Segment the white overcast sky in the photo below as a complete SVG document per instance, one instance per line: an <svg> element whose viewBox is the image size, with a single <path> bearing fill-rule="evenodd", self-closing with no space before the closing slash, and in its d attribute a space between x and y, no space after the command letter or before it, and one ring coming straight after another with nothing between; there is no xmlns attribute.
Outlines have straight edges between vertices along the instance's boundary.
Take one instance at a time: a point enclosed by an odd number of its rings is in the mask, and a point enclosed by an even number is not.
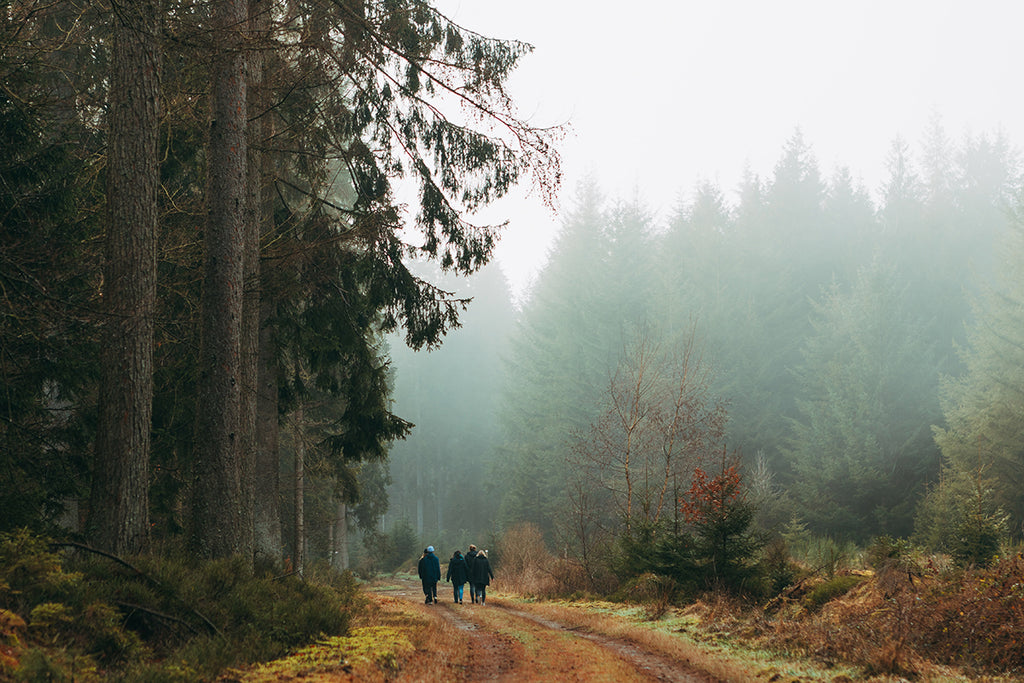
<svg viewBox="0 0 1024 683"><path fill-rule="evenodd" d="M878 189L891 141L899 134L916 149L933 115L939 116L951 138L1003 129L1017 146L1024 142L1024 0L701 0L605 2L590 0L436 0L435 7L464 27L490 36L523 40L536 47L510 81L520 112L539 126L568 121L573 129L561 147L564 173L563 205L570 201L579 180L590 173L610 197L639 198L662 219L703 179L714 180L730 194L745 168L763 177L770 174L786 142L799 127L826 176L843 164L871 190ZM486 215L511 221L496 255L518 296L540 267L560 219L542 207L539 199L519 196L504 200Z"/></svg>

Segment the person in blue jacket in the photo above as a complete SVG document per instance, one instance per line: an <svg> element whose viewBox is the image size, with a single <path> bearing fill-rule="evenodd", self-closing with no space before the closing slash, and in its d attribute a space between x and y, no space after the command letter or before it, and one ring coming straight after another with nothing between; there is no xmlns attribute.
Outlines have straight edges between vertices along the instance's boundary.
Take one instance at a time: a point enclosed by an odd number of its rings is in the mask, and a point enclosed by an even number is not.
<svg viewBox="0 0 1024 683"><path fill-rule="evenodd" d="M464 585L468 581L469 571L466 560L462 555L460 550L456 549L452 557L449 561L445 579L453 584L454 600L455 603L462 604Z"/></svg>
<svg viewBox="0 0 1024 683"><path fill-rule="evenodd" d="M423 555L420 559L418 565L418 575L421 580L424 593L426 597L426 604L437 603L437 585L441 577L439 560L434 554L434 550L433 546L428 546L425 550Z"/></svg>

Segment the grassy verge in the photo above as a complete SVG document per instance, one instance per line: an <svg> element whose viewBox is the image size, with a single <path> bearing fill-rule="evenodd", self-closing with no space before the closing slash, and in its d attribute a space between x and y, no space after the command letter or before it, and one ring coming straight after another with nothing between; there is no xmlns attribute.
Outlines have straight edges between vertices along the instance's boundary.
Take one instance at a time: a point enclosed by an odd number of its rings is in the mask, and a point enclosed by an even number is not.
<svg viewBox="0 0 1024 683"><path fill-rule="evenodd" d="M508 600L537 615L582 629L634 642L643 648L691 664L726 681L845 681L1006 682L1022 680L1020 639L1024 623L1024 561L1010 557L992 568L951 573L922 571L835 577L827 581L809 582L805 589L773 604L770 610L725 596L710 596L685 606L671 607L590 600L542 600L512 596Z"/></svg>

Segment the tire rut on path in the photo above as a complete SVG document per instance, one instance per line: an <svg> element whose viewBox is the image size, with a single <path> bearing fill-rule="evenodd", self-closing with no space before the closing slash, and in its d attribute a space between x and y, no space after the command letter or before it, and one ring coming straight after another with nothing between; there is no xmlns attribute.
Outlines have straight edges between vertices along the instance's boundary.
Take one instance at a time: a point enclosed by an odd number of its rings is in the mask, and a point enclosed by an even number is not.
<svg viewBox="0 0 1024 683"><path fill-rule="evenodd" d="M584 638L614 652L621 657L629 661L641 672L655 680L676 683L713 683L716 679L702 672L698 672L685 663L677 662L651 653L627 641L577 629L561 623L508 607L501 607L519 618L531 621L554 631L570 631L577 637Z"/></svg>
<svg viewBox="0 0 1024 683"><path fill-rule="evenodd" d="M486 681L515 681L518 677L511 675L522 655L516 651L516 641L510 636L489 631L463 613L456 611L453 603L442 601L432 605L432 612L466 634L471 666L463 670L464 676L458 680L467 682ZM420 602L420 595L415 588L382 591L415 602Z"/></svg>
<svg viewBox="0 0 1024 683"><path fill-rule="evenodd" d="M439 614L468 635L471 666L466 672L466 681L500 681L506 679L515 667L516 660L512 639L508 636L495 634L481 628L479 624L458 613L452 608L442 605Z"/></svg>
<svg viewBox="0 0 1024 683"><path fill-rule="evenodd" d="M436 615L466 634L472 665L464 672L466 681L517 681L539 675L543 676L543 671L533 669L532 663L525 657L522 645L512 636L489 629L480 610L498 610L536 634L553 649L566 638L581 639L594 644L626 664L641 679L671 683L714 683L717 679L691 666L688 662L676 660L650 652L629 641L582 630L497 602L488 601L487 605L460 605L444 600L434 606ZM418 600L415 590L403 590L395 592L411 600Z"/></svg>

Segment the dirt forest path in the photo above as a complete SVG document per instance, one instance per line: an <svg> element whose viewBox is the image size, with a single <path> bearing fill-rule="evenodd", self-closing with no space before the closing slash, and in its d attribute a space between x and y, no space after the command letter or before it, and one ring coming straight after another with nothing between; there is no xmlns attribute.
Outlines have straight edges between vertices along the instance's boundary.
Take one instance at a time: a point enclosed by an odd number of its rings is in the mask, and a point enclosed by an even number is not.
<svg viewBox="0 0 1024 683"><path fill-rule="evenodd" d="M707 683L716 679L687 665L644 650L630 642L573 628L522 609L498 595L489 596L485 605L470 603L467 589L463 604L454 604L450 584L439 584L439 604L425 605L418 581L402 580L377 592L426 617L430 623L427 631L437 633L436 638L427 639L425 651L416 650L409 663L388 680L405 681L433 680L538 682L543 681L616 681L657 681L691 683Z"/></svg>

